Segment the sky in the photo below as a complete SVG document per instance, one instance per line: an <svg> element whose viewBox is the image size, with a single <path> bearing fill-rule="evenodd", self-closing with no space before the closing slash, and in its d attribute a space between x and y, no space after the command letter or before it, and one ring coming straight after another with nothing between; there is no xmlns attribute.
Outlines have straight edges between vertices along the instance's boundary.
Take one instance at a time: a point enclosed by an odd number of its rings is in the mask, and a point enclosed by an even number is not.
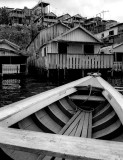
<svg viewBox="0 0 123 160"><path fill-rule="evenodd" d="M54 12L57 16L59 16L63 14L68 13L72 16L76 14L80 14L81 16L89 18L99 16L104 19L107 20L115 20L119 22L123 22L123 11L122 13L123 7L123 0L41 0L50 4L49 8L49 12L50 11ZM40 0L0 0L0 7L4 7L4 6L8 7L17 8L24 8L24 6L31 8L35 6L39 1Z"/></svg>

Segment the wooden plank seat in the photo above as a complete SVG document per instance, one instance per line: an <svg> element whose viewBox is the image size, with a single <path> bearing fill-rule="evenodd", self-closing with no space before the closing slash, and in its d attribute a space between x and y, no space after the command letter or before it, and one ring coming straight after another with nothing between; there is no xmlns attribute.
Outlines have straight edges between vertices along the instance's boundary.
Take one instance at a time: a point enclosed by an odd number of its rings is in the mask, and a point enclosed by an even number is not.
<svg viewBox="0 0 123 160"><path fill-rule="evenodd" d="M92 113L90 112L86 112L79 110L73 115L73 116L66 124L61 130L58 134L63 135L71 136L82 137L87 137L91 138L92 132ZM44 156L46 157L42 158L42 160L53 160L51 159L57 160L61 160L63 159L58 157ZM68 160L67 158L66 160Z"/></svg>
<svg viewBox="0 0 123 160"><path fill-rule="evenodd" d="M76 100L80 100L85 101L83 100L94 101L105 101L105 98L101 96L95 96L81 95L73 95L69 97L71 98L69 99Z"/></svg>
<svg viewBox="0 0 123 160"><path fill-rule="evenodd" d="M78 90L84 91L86 90L90 90L90 89L95 92L102 92L103 90L103 88L99 88L98 86L98 88L90 85L86 86L76 86L74 87Z"/></svg>

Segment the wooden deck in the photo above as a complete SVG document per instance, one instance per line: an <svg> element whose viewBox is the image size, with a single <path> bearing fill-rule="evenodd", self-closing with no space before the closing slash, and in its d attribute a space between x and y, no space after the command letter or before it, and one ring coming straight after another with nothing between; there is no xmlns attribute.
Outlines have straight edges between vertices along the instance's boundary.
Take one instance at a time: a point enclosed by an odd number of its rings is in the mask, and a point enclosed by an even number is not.
<svg viewBox="0 0 123 160"><path fill-rule="evenodd" d="M100 54L90 55L74 54L56 54L50 53L52 54L48 54L46 60L46 65L48 69L66 69L64 68L69 69L103 69L112 68L113 66L113 55L98 55Z"/></svg>
<svg viewBox="0 0 123 160"><path fill-rule="evenodd" d="M113 70L116 71L122 71L123 69L123 63L121 62L114 62L113 65Z"/></svg>

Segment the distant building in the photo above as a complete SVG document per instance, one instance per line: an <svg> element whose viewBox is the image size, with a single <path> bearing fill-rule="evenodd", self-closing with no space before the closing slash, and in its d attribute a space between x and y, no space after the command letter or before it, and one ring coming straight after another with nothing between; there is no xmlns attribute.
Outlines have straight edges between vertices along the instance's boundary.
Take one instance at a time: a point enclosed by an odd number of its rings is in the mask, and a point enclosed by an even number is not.
<svg viewBox="0 0 123 160"><path fill-rule="evenodd" d="M19 46L5 39L1 40L0 41L0 73L1 75L8 74L6 75L11 74L16 74L25 73L26 71L26 64L27 56L21 51Z"/></svg>
<svg viewBox="0 0 123 160"><path fill-rule="evenodd" d="M123 23L117 23L117 24L111 27L107 30L104 31L94 35L96 36L96 37L103 40L105 42L115 43L119 43L123 41Z"/></svg>
<svg viewBox="0 0 123 160"><path fill-rule="evenodd" d="M66 13L67 14L64 14L56 18L62 22L70 18L71 18L70 14Z"/></svg>
<svg viewBox="0 0 123 160"><path fill-rule="evenodd" d="M29 9L26 7L24 7L24 9L15 8L17 9L12 8L9 8L5 7L5 8L8 12L9 13L9 17L10 25L29 25L33 23L34 23L34 21L40 17L45 15L48 14L48 9L49 3L41 2L38 3L38 4L31 9Z"/></svg>
<svg viewBox="0 0 123 160"><path fill-rule="evenodd" d="M114 20L108 20L105 25L105 30L107 30L116 25L118 22Z"/></svg>
<svg viewBox="0 0 123 160"><path fill-rule="evenodd" d="M79 24L83 26L86 19L86 18L81 16L80 14L77 14L64 20L62 22L68 25L68 26L73 28L74 27L78 26Z"/></svg>
<svg viewBox="0 0 123 160"><path fill-rule="evenodd" d="M91 32L95 34L96 33L97 33L101 32L105 30L105 25L106 21L105 20L101 20L103 19L99 17L93 17L95 18L90 18L86 20L85 19L84 27Z"/></svg>
<svg viewBox="0 0 123 160"><path fill-rule="evenodd" d="M23 9L15 9L9 12L10 24L15 25L20 24L24 24L25 20L25 17Z"/></svg>
<svg viewBox="0 0 123 160"><path fill-rule="evenodd" d="M41 15L39 16L44 15L48 13L48 8L49 4L50 3L40 2L32 8L32 14L37 16Z"/></svg>
<svg viewBox="0 0 123 160"><path fill-rule="evenodd" d="M123 62L123 42L119 44L113 46L113 50L115 57L115 61L119 62Z"/></svg>
<svg viewBox="0 0 123 160"><path fill-rule="evenodd" d="M33 22L35 23L37 27L41 27L44 28L49 26L57 22L57 17L53 12L49 12L51 13L48 13L44 15L43 15L39 18L38 18Z"/></svg>

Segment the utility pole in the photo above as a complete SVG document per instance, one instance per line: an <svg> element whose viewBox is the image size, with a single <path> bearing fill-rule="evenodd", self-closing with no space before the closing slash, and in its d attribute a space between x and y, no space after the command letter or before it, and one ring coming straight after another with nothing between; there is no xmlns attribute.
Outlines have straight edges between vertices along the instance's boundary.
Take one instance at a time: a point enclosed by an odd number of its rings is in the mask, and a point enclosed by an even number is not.
<svg viewBox="0 0 123 160"><path fill-rule="evenodd" d="M104 11L100 12L103 14L103 21L104 19L104 13L106 12L110 12L108 11Z"/></svg>
<svg viewBox="0 0 123 160"><path fill-rule="evenodd" d="M100 16L101 19L101 13L96 14L96 18L99 14Z"/></svg>

